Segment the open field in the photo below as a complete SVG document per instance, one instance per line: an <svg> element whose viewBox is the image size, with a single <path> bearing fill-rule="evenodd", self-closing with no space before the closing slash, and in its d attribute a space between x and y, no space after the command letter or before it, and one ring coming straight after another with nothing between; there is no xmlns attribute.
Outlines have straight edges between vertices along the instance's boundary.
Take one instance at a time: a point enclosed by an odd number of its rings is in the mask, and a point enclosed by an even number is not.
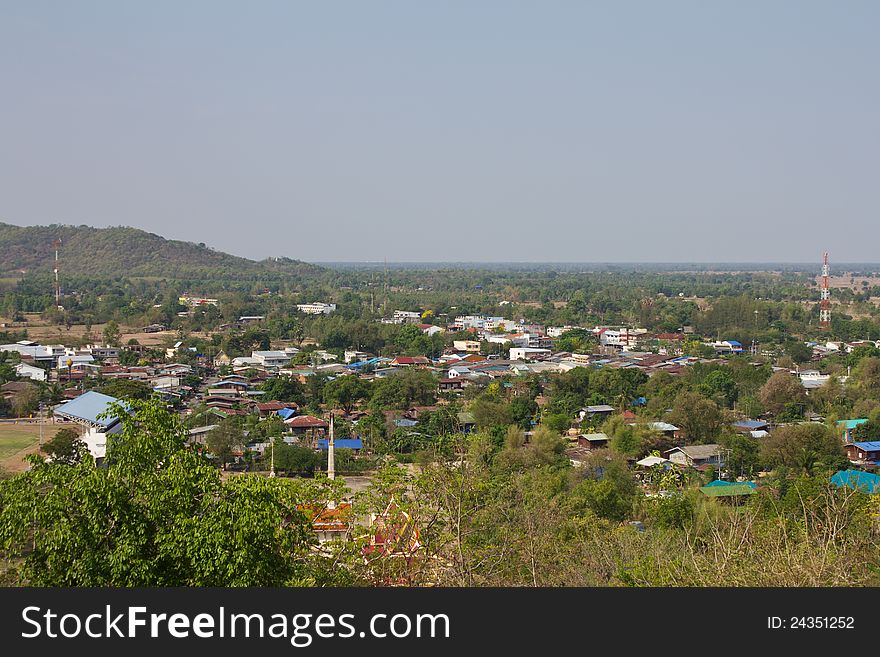
<svg viewBox="0 0 880 657"><path fill-rule="evenodd" d="M27 331L28 339L44 344L66 343L72 340L83 341L87 332L85 324L72 324L69 330L65 327L45 322L38 313L26 313L27 322L13 324L10 319L0 316L0 324L6 323L11 331L19 331L23 329ZM132 338L136 339L139 344L147 346L162 346L177 339L177 331L165 331L154 333L143 333L139 327L134 327L121 325L120 343L124 345ZM91 326L91 334L94 341L101 342L105 324L97 323ZM210 337L210 334L192 333L196 337Z"/></svg>
<svg viewBox="0 0 880 657"><path fill-rule="evenodd" d="M22 461L26 455L37 452L39 448L40 425L36 423L21 423L1 422L0 427L0 468L9 472L21 471L28 465ZM43 440L49 440L59 429L59 425L46 422L43 426Z"/></svg>

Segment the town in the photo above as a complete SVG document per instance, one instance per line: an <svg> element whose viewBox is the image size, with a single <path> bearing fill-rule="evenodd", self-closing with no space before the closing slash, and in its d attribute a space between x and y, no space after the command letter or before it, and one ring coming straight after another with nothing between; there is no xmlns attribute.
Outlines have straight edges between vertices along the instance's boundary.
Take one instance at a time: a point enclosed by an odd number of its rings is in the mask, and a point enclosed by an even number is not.
<svg viewBox="0 0 880 657"><path fill-rule="evenodd" d="M58 244L53 244L55 268L49 307L35 312L26 294L39 279L24 277L6 291L0 349L0 452L5 486L42 472L123 470L128 446L167 432L180 437L180 449L219 486L299 485L295 507L308 534L300 545L318 582L388 584L599 584L828 585L869 583L876 577L858 544L875 556L880 517L880 325L874 301L880 293L872 272L831 277L827 257L814 271L688 274L674 271L567 273L555 276L508 271L464 283L456 271L398 269L378 285L369 270L328 273L334 284L309 283L312 292L290 291L283 281L250 293L205 285L205 296L166 282L147 299L108 281L79 290L60 286ZM118 574L70 579L21 550L32 530L22 527L1 536L9 581L128 582ZM776 550L788 531L779 519L799 523L805 550L823 550L824 561L795 562ZM718 549L731 549L720 529L768 561L715 562ZM847 548L823 541L829 512L840 516ZM543 285L566 292L537 304L523 295ZM276 582L242 572L241 583ZM266 515L267 529L282 520ZM328 562L347 565L331 574ZM58 514L72 512L59 500Z"/></svg>

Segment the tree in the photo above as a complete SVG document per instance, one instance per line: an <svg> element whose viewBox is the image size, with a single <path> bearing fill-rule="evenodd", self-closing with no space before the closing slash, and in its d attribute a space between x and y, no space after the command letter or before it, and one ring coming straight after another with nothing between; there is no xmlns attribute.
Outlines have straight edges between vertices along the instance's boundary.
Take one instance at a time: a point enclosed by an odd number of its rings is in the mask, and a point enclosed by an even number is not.
<svg viewBox="0 0 880 657"><path fill-rule="evenodd" d="M531 428L533 420L538 410L538 406L535 401L526 397L514 397L510 403L510 413L512 421L519 426L527 430Z"/></svg>
<svg viewBox="0 0 880 657"><path fill-rule="evenodd" d="M80 441L78 433L74 430L69 428L63 428L56 433L51 439L43 444L42 451L51 457L53 462L73 465L80 462L81 458L81 449L85 447L84 443Z"/></svg>
<svg viewBox="0 0 880 657"><path fill-rule="evenodd" d="M151 386L141 381L125 379L113 379L103 384L100 388L100 392L118 399L137 400L147 400L153 393Z"/></svg>
<svg viewBox="0 0 880 657"><path fill-rule="evenodd" d="M116 321L111 320L105 324L103 331L103 338L106 345L113 346L119 346L120 342L121 334L120 328Z"/></svg>
<svg viewBox="0 0 880 657"><path fill-rule="evenodd" d="M332 482L312 482L244 476L223 480L218 471L185 445L186 431L178 418L169 413L158 400L135 403L132 414L116 409L124 428L108 447L107 467L97 468L89 455L73 466L45 462L39 457L31 457L32 469L0 482L0 553L15 564L18 583L33 586L281 586L318 584L329 570L322 557L311 551L315 540L310 522L301 510L306 505L323 505L323 500L339 498L339 484Z"/></svg>
<svg viewBox="0 0 880 657"><path fill-rule="evenodd" d="M340 408L347 414L351 413L358 401L366 398L368 392L367 387L364 382L356 375L349 375L339 377L327 383L323 391L325 403L335 408Z"/></svg>
<svg viewBox="0 0 880 657"><path fill-rule="evenodd" d="M479 428L484 429L500 426L509 426L512 422L512 418L509 405L503 401L497 401L484 396L473 401L469 410L473 415Z"/></svg>
<svg viewBox="0 0 880 657"><path fill-rule="evenodd" d="M841 441L829 428L822 424L806 423L779 427L768 437L764 439L761 445L761 460L767 468L785 467L808 472L817 469L835 469L845 466L847 462Z"/></svg>
<svg viewBox="0 0 880 657"><path fill-rule="evenodd" d="M801 410L800 416L803 412L803 408L806 403L806 394L803 386L798 379L787 372L782 371L774 373L761 388L759 392L760 401L766 410L774 415L778 415L787 409L797 405Z"/></svg>
<svg viewBox="0 0 880 657"><path fill-rule="evenodd" d="M276 440L274 450L274 463L276 468L284 471L293 472L310 475L314 473L320 462L320 457L314 450L298 445L289 445L280 440Z"/></svg>
<svg viewBox="0 0 880 657"><path fill-rule="evenodd" d="M714 370L705 378L699 388L700 392L717 403L719 405L728 408L732 408L738 397L738 390L730 369L725 367Z"/></svg>
<svg viewBox="0 0 880 657"><path fill-rule="evenodd" d="M616 456L606 450L599 450L585 463L582 474L585 478L572 491L573 501L588 508L600 517L617 521L626 520L631 514L636 500L640 494L638 483L621 456Z"/></svg>
<svg viewBox="0 0 880 657"><path fill-rule="evenodd" d="M724 425L724 419L722 411L715 402L696 392L683 392L678 395L669 418L672 423L680 427L683 437L687 442L703 444L711 443L717 439L719 433Z"/></svg>
<svg viewBox="0 0 880 657"><path fill-rule="evenodd" d="M276 376L264 382L261 387L265 394L265 399L275 400L283 402L292 402L301 405L305 404L305 393L302 385L298 380L288 376Z"/></svg>
<svg viewBox="0 0 880 657"><path fill-rule="evenodd" d="M27 386L13 395L11 402L12 410L17 417L24 417L30 414L37 409L39 401L39 394L37 386L29 384Z"/></svg>
<svg viewBox="0 0 880 657"><path fill-rule="evenodd" d="M226 419L219 424L217 428L209 432L206 439L206 445L210 453L214 455L220 462L224 470L226 465L231 459L235 450L240 449L243 445L243 433L240 427L234 419Z"/></svg>

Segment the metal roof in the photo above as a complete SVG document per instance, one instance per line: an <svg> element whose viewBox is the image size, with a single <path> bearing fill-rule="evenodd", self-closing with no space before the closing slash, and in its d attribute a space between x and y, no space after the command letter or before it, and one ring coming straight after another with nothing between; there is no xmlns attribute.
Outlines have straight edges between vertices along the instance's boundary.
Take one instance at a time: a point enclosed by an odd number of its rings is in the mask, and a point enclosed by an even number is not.
<svg viewBox="0 0 880 657"><path fill-rule="evenodd" d="M705 486L700 488L701 492L710 497L724 497L735 496L750 495L755 493L755 489L748 485L739 483L735 484L716 486Z"/></svg>
<svg viewBox="0 0 880 657"><path fill-rule="evenodd" d="M846 487L870 493L880 493L880 476L870 473L851 469L844 471L839 471L830 478L832 484L839 487Z"/></svg>
<svg viewBox="0 0 880 657"><path fill-rule="evenodd" d="M110 428L120 420L117 416L113 416L99 419L98 416L104 413L111 404L118 403L128 410L128 405L116 398L93 391L89 391L71 401L61 405L55 409L54 414L81 423L100 428Z"/></svg>
<svg viewBox="0 0 880 657"><path fill-rule="evenodd" d="M334 447L341 449L363 449L363 441L359 438L354 438L352 439L334 439ZM322 450L327 450L329 447L329 439L319 439L317 442L318 448Z"/></svg>
<svg viewBox="0 0 880 657"><path fill-rule="evenodd" d="M745 429L753 430L768 426L768 422L757 420L753 420L752 419L735 422L733 426Z"/></svg>
<svg viewBox="0 0 880 657"><path fill-rule="evenodd" d="M872 452L876 451L880 451L880 441L865 441L861 442L855 442L851 444L865 451Z"/></svg>

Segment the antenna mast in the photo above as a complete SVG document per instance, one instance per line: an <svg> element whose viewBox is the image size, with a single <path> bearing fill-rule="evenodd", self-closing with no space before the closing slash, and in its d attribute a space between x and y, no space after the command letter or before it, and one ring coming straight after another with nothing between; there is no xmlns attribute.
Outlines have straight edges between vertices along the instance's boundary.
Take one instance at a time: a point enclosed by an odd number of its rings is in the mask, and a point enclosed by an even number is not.
<svg viewBox="0 0 880 657"><path fill-rule="evenodd" d="M830 330L831 324L830 292L829 285L829 262L828 253L825 251L823 261L820 303L820 325L822 330L826 331Z"/></svg>
<svg viewBox="0 0 880 657"><path fill-rule="evenodd" d="M61 292L59 276L59 251L61 244L61 240L57 239L53 241L52 246L54 250L54 289L55 303L57 307L60 307Z"/></svg>

